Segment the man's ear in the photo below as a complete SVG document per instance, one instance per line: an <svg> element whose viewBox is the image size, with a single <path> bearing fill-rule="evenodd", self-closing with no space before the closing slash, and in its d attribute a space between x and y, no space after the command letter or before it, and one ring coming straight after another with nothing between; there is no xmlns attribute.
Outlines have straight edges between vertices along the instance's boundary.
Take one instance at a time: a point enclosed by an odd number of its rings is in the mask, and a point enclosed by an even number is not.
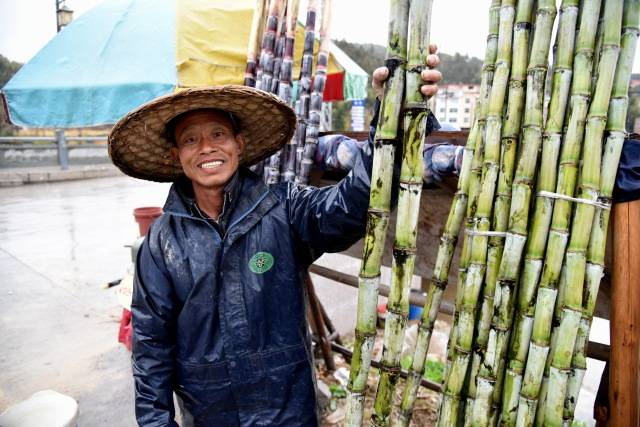
<svg viewBox="0 0 640 427"><path fill-rule="evenodd" d="M179 162L180 158L179 157L179 151L177 147L171 147L170 152L171 158Z"/></svg>
<svg viewBox="0 0 640 427"><path fill-rule="evenodd" d="M237 142L239 151L238 152L239 154L243 153L246 146L246 140L243 134L242 133L238 133L235 137L236 141Z"/></svg>

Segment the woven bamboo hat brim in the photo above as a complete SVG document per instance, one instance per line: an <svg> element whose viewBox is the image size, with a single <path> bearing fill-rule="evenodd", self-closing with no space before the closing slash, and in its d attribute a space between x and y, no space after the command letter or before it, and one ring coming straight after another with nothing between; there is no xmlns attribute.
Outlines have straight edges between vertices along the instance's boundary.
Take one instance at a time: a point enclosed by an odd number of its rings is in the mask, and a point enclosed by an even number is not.
<svg viewBox="0 0 640 427"><path fill-rule="evenodd" d="M207 108L223 110L232 113L239 122L240 129L246 140L246 146L240 157L240 164L250 165L259 161L274 153L292 138L296 124L296 116L292 109L276 96L260 90L244 86L228 85L223 86L187 89L173 94L157 98L129 113L114 126L109 137L109 154L112 161L121 171L130 176L151 181L166 182L174 181L183 174L180 163L172 158L170 151L174 145L165 135L166 126L172 119L181 114L193 110Z"/></svg>

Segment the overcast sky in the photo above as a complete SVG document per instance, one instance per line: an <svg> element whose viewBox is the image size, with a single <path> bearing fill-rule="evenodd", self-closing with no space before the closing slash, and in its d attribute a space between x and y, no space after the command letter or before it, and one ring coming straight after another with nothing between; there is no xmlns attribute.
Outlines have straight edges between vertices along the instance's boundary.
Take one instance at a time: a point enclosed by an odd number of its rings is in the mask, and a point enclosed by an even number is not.
<svg viewBox="0 0 640 427"><path fill-rule="evenodd" d="M55 16L55 0L0 0L0 54L19 62L26 62L40 50L55 34L56 29ZM434 0L431 40L439 45L440 51L453 54L457 52L482 58L484 54L490 0ZM333 0L334 9L332 27L332 38L343 39L354 42L367 42L385 45L387 36L388 0ZM73 10L76 18L100 2L110 0L67 0L66 5ZM634 71L640 72L640 49L635 58ZM301 0L301 17L306 9L306 0Z"/></svg>

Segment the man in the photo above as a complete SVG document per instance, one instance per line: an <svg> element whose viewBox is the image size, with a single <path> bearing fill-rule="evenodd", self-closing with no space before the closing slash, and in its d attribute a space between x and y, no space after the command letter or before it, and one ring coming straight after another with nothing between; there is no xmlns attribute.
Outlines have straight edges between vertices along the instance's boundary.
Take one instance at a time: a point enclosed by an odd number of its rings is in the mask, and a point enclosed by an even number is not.
<svg viewBox="0 0 640 427"><path fill-rule="evenodd" d="M272 95L248 87L231 86L188 90L150 102L126 116L113 129L108 145L113 162L128 175L155 181L173 181L163 214L152 226L138 254L133 300L133 368L135 380L137 422L143 426L175 426L173 392L193 426L318 426L312 357L305 315L303 280L309 265L324 252L344 250L363 236L368 205L372 156L371 141L363 152L350 173L336 185L319 189L283 183L269 188L244 167L276 151L292 137L296 118L292 110ZM424 70L422 93L432 96L442 75L436 70ZM379 92L389 72L384 67L375 71L373 85ZM428 64L433 67L438 63L434 45Z"/></svg>

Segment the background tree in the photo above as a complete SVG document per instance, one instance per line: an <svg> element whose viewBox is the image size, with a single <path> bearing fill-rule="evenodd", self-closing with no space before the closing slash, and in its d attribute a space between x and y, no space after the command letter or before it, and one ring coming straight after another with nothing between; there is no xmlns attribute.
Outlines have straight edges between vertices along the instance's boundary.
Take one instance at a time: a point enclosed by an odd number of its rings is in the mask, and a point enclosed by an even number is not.
<svg viewBox="0 0 640 427"><path fill-rule="evenodd" d="M2 88L20 68L22 64L11 60L0 54L0 88ZM14 127L6 123L3 123L1 118L0 120L0 136L11 135L13 132Z"/></svg>
<svg viewBox="0 0 640 427"><path fill-rule="evenodd" d="M482 59L457 53L453 55L439 52L441 63L438 68L443 74L443 78L439 85L450 84L479 84L482 64ZM384 46L367 43L351 43L345 40L334 40L334 43L348 55L370 75L377 68L384 64L386 50ZM351 102L333 102L332 123L334 130L349 130L351 123L350 110ZM369 86L365 109L366 113L365 126L371 121L372 108L374 104L375 95Z"/></svg>

